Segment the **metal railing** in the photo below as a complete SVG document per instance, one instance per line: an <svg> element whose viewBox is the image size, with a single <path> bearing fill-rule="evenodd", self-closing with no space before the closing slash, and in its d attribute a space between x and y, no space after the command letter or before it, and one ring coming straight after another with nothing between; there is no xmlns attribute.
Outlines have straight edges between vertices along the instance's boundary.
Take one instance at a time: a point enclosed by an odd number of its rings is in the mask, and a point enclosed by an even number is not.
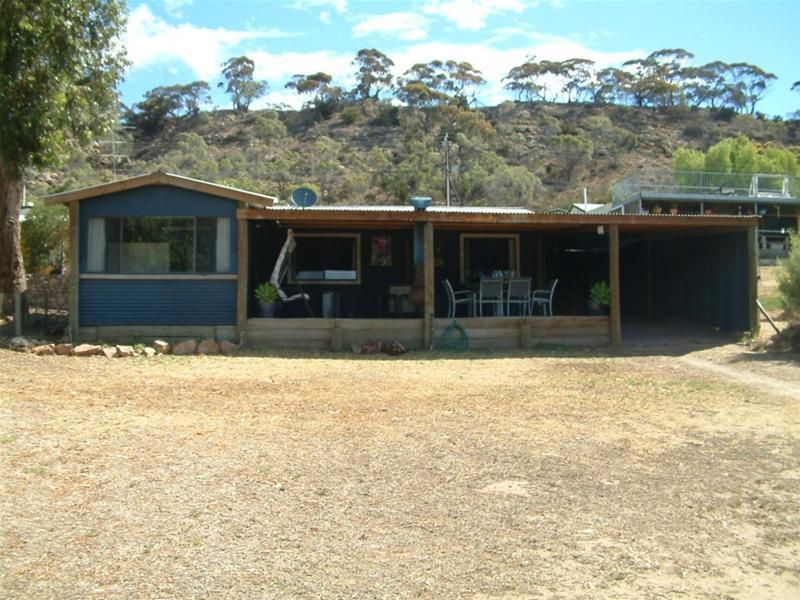
<svg viewBox="0 0 800 600"><path fill-rule="evenodd" d="M617 182L612 188L612 201L614 206L622 206L641 199L641 193L707 196L711 199L727 196L749 197L755 199L800 198L800 177L771 174L752 174L674 171L670 172L642 172Z"/></svg>

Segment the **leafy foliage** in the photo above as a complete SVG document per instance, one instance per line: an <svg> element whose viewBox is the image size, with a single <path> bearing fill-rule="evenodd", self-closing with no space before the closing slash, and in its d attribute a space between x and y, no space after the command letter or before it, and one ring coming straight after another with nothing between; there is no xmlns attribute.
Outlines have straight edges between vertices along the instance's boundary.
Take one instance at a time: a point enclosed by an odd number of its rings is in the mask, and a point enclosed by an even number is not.
<svg viewBox="0 0 800 600"><path fill-rule="evenodd" d="M135 127L147 134L154 134L161 130L169 118L175 118L181 116L194 116L198 114L202 105L209 103L211 99L209 84L204 81L196 81L189 84L157 87L145 93L144 100L134 105L132 109L127 112L126 117L128 125Z"/></svg>
<svg viewBox="0 0 800 600"><path fill-rule="evenodd" d="M123 27L125 6L121 0L43 0L32 3L24 0L4 0L0 28L0 101L4 115L0 132L0 161L13 172L30 165L54 164L72 139L88 141L92 135L104 130L116 115L112 109L117 101L115 89L125 65L124 50L116 45L116 37Z"/></svg>
<svg viewBox="0 0 800 600"><path fill-rule="evenodd" d="M33 272L52 266L57 272L63 269L69 238L69 219L67 207L60 205L45 205L39 202L29 210L21 227L23 256L27 270Z"/></svg>
<svg viewBox="0 0 800 600"><path fill-rule="evenodd" d="M3 0L0 21L0 105L3 116L0 122L0 294L24 289L24 270L21 252L19 220L24 170L30 167L44 167L58 163L75 143L87 143L96 134L105 130L116 116L116 87L125 65L124 50L116 41L124 25L125 3L121 0Z"/></svg>
<svg viewBox="0 0 800 600"><path fill-rule="evenodd" d="M703 171L723 173L754 173L800 175L800 166L796 155L789 148L780 148L773 145L758 146L746 136L742 135L734 138L726 138L708 149L705 153L689 149L679 149L673 157L673 165L677 171Z"/></svg>
<svg viewBox="0 0 800 600"><path fill-rule="evenodd" d="M780 262L780 268L778 278L778 289L785 310L796 319L800 319L800 234L795 234L790 237L790 243L791 249L788 257Z"/></svg>
<svg viewBox="0 0 800 600"><path fill-rule="evenodd" d="M391 89L393 78L391 69L394 65L392 60L376 49L360 49L352 64L358 68L356 75L356 86L354 90L354 97L361 99L373 98L378 99L381 91Z"/></svg>
<svg viewBox="0 0 800 600"><path fill-rule="evenodd" d="M225 87L225 92L231 96L234 110L238 112L247 112L252 101L264 95L268 89L268 84L264 81L258 81L254 79L255 64L253 60L245 56L229 58L223 65L222 74L227 83L219 82L218 87Z"/></svg>

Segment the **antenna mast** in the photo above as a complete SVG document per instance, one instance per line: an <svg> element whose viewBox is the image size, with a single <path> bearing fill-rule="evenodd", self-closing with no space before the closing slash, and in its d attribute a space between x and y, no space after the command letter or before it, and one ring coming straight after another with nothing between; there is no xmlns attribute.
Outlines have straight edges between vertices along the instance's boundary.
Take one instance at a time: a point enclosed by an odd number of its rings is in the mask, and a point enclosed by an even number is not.
<svg viewBox="0 0 800 600"><path fill-rule="evenodd" d="M450 207L451 203L450 199L451 181L451 177L449 157L449 143L448 134L449 133L445 132L443 143L444 143L445 157L446 166L445 167L446 191L446 206Z"/></svg>

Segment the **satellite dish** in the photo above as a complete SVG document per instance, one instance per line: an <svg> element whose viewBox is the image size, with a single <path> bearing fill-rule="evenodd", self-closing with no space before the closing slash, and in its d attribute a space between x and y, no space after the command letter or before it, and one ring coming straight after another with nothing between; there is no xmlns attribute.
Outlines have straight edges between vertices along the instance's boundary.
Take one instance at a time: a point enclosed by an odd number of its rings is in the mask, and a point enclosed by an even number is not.
<svg viewBox="0 0 800 600"><path fill-rule="evenodd" d="M299 187L292 192L291 199L293 204L298 207L305 208L313 206L317 201L317 195L312 189L304 187Z"/></svg>

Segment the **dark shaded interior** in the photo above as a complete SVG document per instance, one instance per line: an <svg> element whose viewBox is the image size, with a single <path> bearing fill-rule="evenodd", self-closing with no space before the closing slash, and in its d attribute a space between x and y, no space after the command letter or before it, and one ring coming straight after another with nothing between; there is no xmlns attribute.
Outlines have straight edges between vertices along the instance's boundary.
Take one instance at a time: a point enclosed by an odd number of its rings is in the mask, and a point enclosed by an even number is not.
<svg viewBox="0 0 800 600"><path fill-rule="evenodd" d="M622 317L652 320L682 319L729 331L743 331L749 329L748 290L748 260L746 232L718 233L705 231L699 234L683 233L620 233L620 272ZM437 229L434 233L435 293L435 313L438 318L447 314L447 301L441 282L447 277L456 289L476 286L480 271L489 276L495 268L506 270L509 266L507 236L514 235L519 238L519 275L532 277L534 287L542 288L553 278L560 279L554 298L554 315L589 315L589 290L596 281L609 280L609 253L607 232L593 227L560 231L499 231L471 240L470 261L472 271L469 281L461 281L460 230ZM420 318L422 310L409 304L399 305L388 295L392 286L410 286L415 283L414 232L411 228L396 230L366 229L340 231L359 234L361 241L361 280L359 284L336 282L285 282L284 289L289 294L301 290L311 295L310 306L314 317L331 316L345 318ZM261 282L268 281L286 234L284 229L269 221L250 222L250 315L256 314L251 290ZM303 266L346 265L345 257L336 257L324 243L313 242L304 246L304 254L300 254ZM309 317L305 304L298 301L282 306L278 317ZM295 233L327 233L331 231L296 228Z"/></svg>

